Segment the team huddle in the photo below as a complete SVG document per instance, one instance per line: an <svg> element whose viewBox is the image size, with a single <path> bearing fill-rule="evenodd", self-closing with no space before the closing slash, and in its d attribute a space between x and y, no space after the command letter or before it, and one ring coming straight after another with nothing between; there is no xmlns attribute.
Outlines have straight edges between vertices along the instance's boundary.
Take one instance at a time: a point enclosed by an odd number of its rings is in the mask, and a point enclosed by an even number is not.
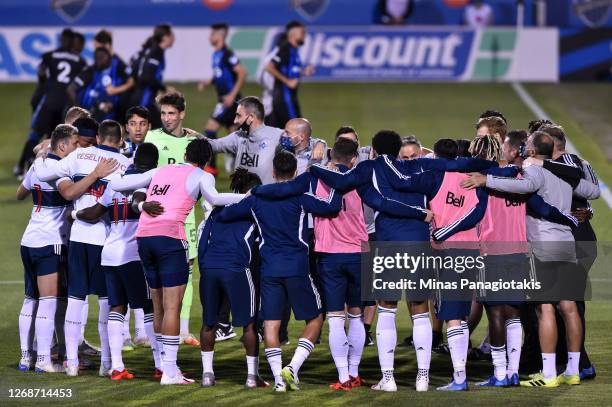
<svg viewBox="0 0 612 407"><path fill-rule="evenodd" d="M364 347L374 343L369 330L377 313L376 342L382 378L371 389L395 392L394 360L397 343L396 316L400 297L366 301L362 284L362 254L370 242L418 242L432 253L483 255L486 272L502 276L506 269L525 274L583 276L595 259L575 249L576 242L596 241L589 221L594 214L588 201L600 197L597 178L589 163L565 151L566 136L562 127L543 119L529 123L528 130L509 131L504 115L488 109L478 118L474 140L439 139L430 149L391 130L380 130L373 136L371 146L361 146L357 131L348 125L338 129L332 147L313 137L311 123L300 115L295 91L301 68L296 48L303 43L304 26L289 24L285 41L271 58L269 73L274 78L272 114L257 96L239 97L245 71L224 44L227 25L214 25L211 41L218 50L212 64L221 64L213 79L220 100L203 134L183 127L187 104L182 93L155 84L147 97L161 93L153 102L142 95L120 115L96 121L97 107L71 107L46 142L32 136L27 147L36 156L17 192L17 199L33 198L32 215L21 242L26 294L19 318L21 357L18 369L78 376L84 364L80 348L89 295L99 296L100 376L126 381L136 377L123 363L124 328L129 309L142 310L142 336L151 347L153 376L163 385L193 385L176 362L180 343L201 347L203 388L216 385L213 364L215 341L235 335L232 327L242 327L247 369L245 388L269 387L259 374L259 350L261 341L274 380L273 391L300 390L299 371L321 339L322 326L327 321L330 353L338 372L338 381L330 385L332 390L349 391L366 383L358 371ZM584 345L584 302L569 296L526 303L525 298L482 300L422 297L406 292L413 328L410 342L417 354L416 391L428 391L431 353L441 345L443 323L454 376L440 391L468 391L467 359L475 309L486 310L493 374L476 387L557 387L562 384L575 385L596 375ZM204 316L198 341L189 331L193 265L197 258L200 273L199 294ZM282 345L288 343L287 324L292 311L295 319L305 323L290 362L284 365ZM214 155L224 152L231 175L230 192L217 192ZM518 379L522 348L542 360L525 381ZM143 48L141 55L150 55L172 43L163 29L153 47ZM200 200L205 217L198 228L193 210ZM572 284L584 293L587 280L575 277ZM230 135L217 139L219 126L230 128ZM452 247L464 243L473 245L470 250ZM453 275L453 269L441 269L441 276ZM140 70L152 63L142 56ZM560 354L557 342L565 342Z"/></svg>

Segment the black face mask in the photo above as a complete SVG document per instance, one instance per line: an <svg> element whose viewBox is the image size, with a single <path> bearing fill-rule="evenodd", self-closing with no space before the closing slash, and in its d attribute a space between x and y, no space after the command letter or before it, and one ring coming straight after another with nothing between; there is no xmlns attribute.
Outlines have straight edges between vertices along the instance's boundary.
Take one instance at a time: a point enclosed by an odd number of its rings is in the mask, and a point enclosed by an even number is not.
<svg viewBox="0 0 612 407"><path fill-rule="evenodd" d="M250 124L247 124L247 119L237 128L248 135L250 132Z"/></svg>
<svg viewBox="0 0 612 407"><path fill-rule="evenodd" d="M300 39L296 41L297 45L300 47L304 45L305 41L302 39Z"/></svg>

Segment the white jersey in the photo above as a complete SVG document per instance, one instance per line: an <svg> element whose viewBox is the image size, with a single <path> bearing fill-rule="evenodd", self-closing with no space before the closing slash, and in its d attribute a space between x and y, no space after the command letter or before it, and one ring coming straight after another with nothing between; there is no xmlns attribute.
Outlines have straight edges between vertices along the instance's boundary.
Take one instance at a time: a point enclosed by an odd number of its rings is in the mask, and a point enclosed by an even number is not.
<svg viewBox="0 0 612 407"><path fill-rule="evenodd" d="M486 27L490 25L492 21L492 15L493 11L490 5L486 4L482 4L481 7L477 8L473 5L468 5L465 10L465 18L466 24L472 28L482 28Z"/></svg>
<svg viewBox="0 0 612 407"><path fill-rule="evenodd" d="M21 245L28 247L37 248L49 245L62 244L66 244L68 239L69 231L69 225L66 221L66 215L72 208L72 203L64 199L57 190L53 182L49 183L41 181L36 175L34 168L30 168L25 177L22 183L23 187L31 192L33 203L33 207L30 220L22 237ZM47 160L59 161L59 157L49 154Z"/></svg>
<svg viewBox="0 0 612 407"><path fill-rule="evenodd" d="M107 208L108 218L110 224L108 236L106 238L101 256L101 266L119 266L134 261L140 261L136 236L137 227L140 214L132 209L132 195L127 196L107 186L106 190L98 202Z"/></svg>
<svg viewBox="0 0 612 407"><path fill-rule="evenodd" d="M71 180L75 183L92 173L100 160L112 158L117 160L119 164L114 174L124 173L129 165L129 159L120 153L117 149L102 145L83 148L79 148L52 166L45 166L49 160L36 159L34 166L37 174L41 179L50 179L59 178L58 185L65 180ZM95 223L90 223L76 219L72 226L70 238L71 241L103 246L107 235L107 223L102 219ZM112 174L106 178L101 179L92 184L86 192L74 201L74 209L79 210L95 205L103 194Z"/></svg>

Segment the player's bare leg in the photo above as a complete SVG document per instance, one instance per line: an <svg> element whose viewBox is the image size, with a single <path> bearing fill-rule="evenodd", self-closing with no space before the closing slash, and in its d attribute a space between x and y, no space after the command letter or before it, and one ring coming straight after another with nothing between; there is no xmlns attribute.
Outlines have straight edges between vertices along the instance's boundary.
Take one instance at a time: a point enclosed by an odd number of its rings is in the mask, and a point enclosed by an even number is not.
<svg viewBox="0 0 612 407"><path fill-rule="evenodd" d="M381 301L378 306L378 319L376 329L376 342L378 350L378 356L382 374L382 377L378 384L372 386L373 390L393 392L397 391L397 388L394 377L394 354L397 343L396 316L397 310L397 302Z"/></svg>
<svg viewBox="0 0 612 407"><path fill-rule="evenodd" d="M190 380L184 378L177 365L177 356L179 345L180 321L180 313L182 301L186 286L185 284L173 287L163 287L163 308L164 312L161 329L164 349L163 364L163 375L161 380L161 384L189 384L194 382Z"/></svg>
<svg viewBox="0 0 612 407"><path fill-rule="evenodd" d="M373 322L376 315L376 305L365 306L363 313L363 320L366 337L365 335L365 346L372 346L374 343L371 336L371 326Z"/></svg>
<svg viewBox="0 0 612 407"><path fill-rule="evenodd" d="M200 343L194 335L190 333L189 325L190 321L190 313L193 300L193 281L194 259L189 259L189 275L187 283L185 286L185 291L182 299L182 303L180 313L180 336L179 343L194 346L200 346ZM194 234L196 229L192 229Z"/></svg>
<svg viewBox="0 0 612 407"><path fill-rule="evenodd" d="M60 364L53 364L51 358L51 346L54 330L54 319L57 306L57 298L59 291L59 273L53 273L46 275L37 277L37 281L39 296L34 325L37 345L37 358L35 366L35 371L41 373L45 372L49 373L64 372L64 367Z"/></svg>
<svg viewBox="0 0 612 407"><path fill-rule="evenodd" d="M563 383L572 384L580 384L579 373L579 369L580 353L582 345L582 321L578 312L578 309L575 301L566 301L559 302L558 307L566 328L566 337L568 353L568 360L566 370L559 377Z"/></svg>
<svg viewBox="0 0 612 407"><path fill-rule="evenodd" d="M488 336L491 347L491 353L494 370L494 374L485 381L478 383L477 386L482 387L508 387L507 367L506 338L505 322L506 318L505 310L506 306L502 304L486 304L485 309L487 314L488 324Z"/></svg>

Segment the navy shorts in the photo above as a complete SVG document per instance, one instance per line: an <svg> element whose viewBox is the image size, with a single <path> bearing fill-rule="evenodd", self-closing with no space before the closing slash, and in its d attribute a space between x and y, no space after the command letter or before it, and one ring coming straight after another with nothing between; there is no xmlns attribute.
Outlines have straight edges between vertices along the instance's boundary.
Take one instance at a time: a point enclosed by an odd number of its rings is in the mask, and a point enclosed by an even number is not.
<svg viewBox="0 0 612 407"><path fill-rule="evenodd" d="M37 248L21 246L21 255L24 271L25 295L36 300L39 296L37 281L37 277L62 272L66 265L66 245L55 244Z"/></svg>
<svg viewBox="0 0 612 407"><path fill-rule="evenodd" d="M282 320L286 303L290 304L296 320L310 320L315 318L321 314L322 304L320 295L310 275L306 273L302 275L287 277L262 276L261 281L261 313L263 320Z"/></svg>
<svg viewBox="0 0 612 407"><path fill-rule="evenodd" d="M485 267L484 272L479 273L478 281L485 281L496 282L500 280L505 282L529 280L530 268L530 259L527 254L508 254L506 255L489 255L484 258ZM502 290L497 291L489 290L477 290L477 298L479 302L488 305L505 305L520 306L525 300L525 290Z"/></svg>
<svg viewBox="0 0 612 407"><path fill-rule="evenodd" d="M323 298L327 312L345 311L345 304L349 307L361 307L362 303L361 298L361 253L318 253L318 267L323 293Z"/></svg>
<svg viewBox="0 0 612 407"><path fill-rule="evenodd" d="M236 269L205 268L201 270L200 289L200 299L204 310L203 314L204 324L207 326L213 326L219 321L218 317L222 302L225 293L229 299L232 316L232 325L244 327L255 321L256 307L256 301L255 286L252 279L250 268Z"/></svg>
<svg viewBox="0 0 612 407"><path fill-rule="evenodd" d="M181 240L164 236L138 237L138 249L139 253L145 273L147 282L150 288L157 289L164 287L172 287L184 285L188 282L189 274L189 263L188 242L185 240Z"/></svg>
<svg viewBox="0 0 612 407"><path fill-rule="evenodd" d="M233 126L237 108L237 101L230 107L226 107L220 102L215 105L211 118L221 125L227 128Z"/></svg>
<svg viewBox="0 0 612 407"><path fill-rule="evenodd" d="M438 291L438 297L435 304L436 314L437 319L446 321L453 320L463 320L469 316L471 309L472 298L474 291L468 288L461 288L461 279L467 279L475 282L478 271L475 267L461 271L450 268L443 268L438 270L437 276L439 281L447 283L455 283L457 288L453 290L448 290ZM446 249L448 250L434 251L436 255L444 257L453 257L458 259L462 257L476 257L480 255L479 250L467 249Z"/></svg>
<svg viewBox="0 0 612 407"><path fill-rule="evenodd" d="M152 303L143 268L139 261L133 261L122 265L116 266L101 266L105 274L108 294L109 306L129 305L133 309L151 307Z"/></svg>
<svg viewBox="0 0 612 407"><path fill-rule="evenodd" d="M105 276L101 268L101 255L103 246L96 245L78 242L70 241L68 255L68 296L83 300L88 295L93 294L102 297L107 297L107 292Z"/></svg>

